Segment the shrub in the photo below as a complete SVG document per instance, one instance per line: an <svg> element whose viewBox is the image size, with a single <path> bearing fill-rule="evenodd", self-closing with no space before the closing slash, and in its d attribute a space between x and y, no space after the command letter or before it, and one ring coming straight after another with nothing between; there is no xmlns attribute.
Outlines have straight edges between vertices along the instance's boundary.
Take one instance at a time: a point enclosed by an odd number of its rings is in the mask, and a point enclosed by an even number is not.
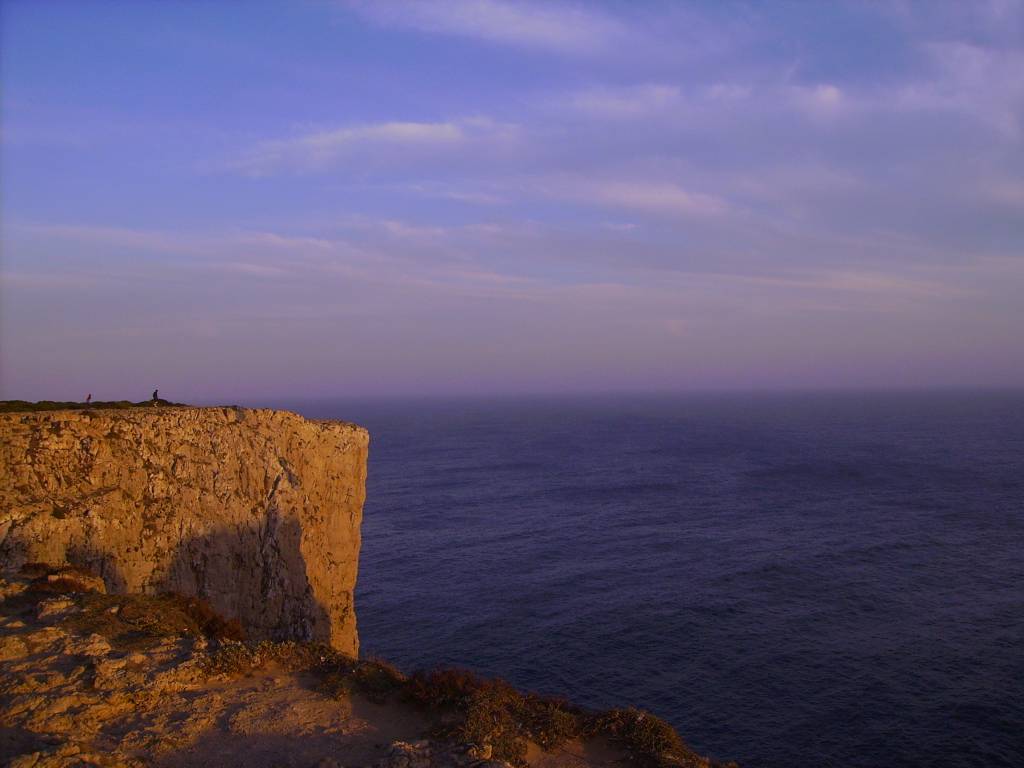
<svg viewBox="0 0 1024 768"><path fill-rule="evenodd" d="M483 680L471 672L461 669L445 668L428 672L418 671L413 674L406 687L406 693L412 702L424 707L437 708L455 708L464 706L468 699L486 684Z"/></svg>
<svg viewBox="0 0 1024 768"><path fill-rule="evenodd" d="M708 761L694 753L682 740L671 725L651 714L634 708L608 710L594 716L588 730L592 733L602 734L633 752L643 765L655 766L672 765L708 765Z"/></svg>
<svg viewBox="0 0 1024 768"><path fill-rule="evenodd" d="M208 673L246 673L265 668L272 664L291 672L302 671L313 672L323 677L342 674L351 669L356 662L350 657L322 644L292 641L281 641L237 642L228 640L219 644L207 661Z"/></svg>
<svg viewBox="0 0 1024 768"><path fill-rule="evenodd" d="M79 632L100 634L108 639L112 645L127 650L144 650L167 638L182 637L205 638L219 641L240 639L245 637L239 622L222 620L204 601L197 598L186 598L172 594L152 595L130 594L112 595L90 592L75 595L76 602L81 610L67 618L68 627ZM65 579L38 585L46 591L51 591Z"/></svg>
<svg viewBox="0 0 1024 768"><path fill-rule="evenodd" d="M204 635L212 639L240 641L245 640L245 632L238 619L226 620L214 611L207 601L201 598L193 596L187 596L175 593L167 593L171 600L175 600L179 602L183 611L193 620Z"/></svg>
<svg viewBox="0 0 1024 768"><path fill-rule="evenodd" d="M511 686L499 680L482 687L469 697L460 721L447 729L447 735L459 742L480 745L491 745L493 758L506 761L516 765L523 765L526 752L523 730L515 715L521 696Z"/></svg>
<svg viewBox="0 0 1024 768"><path fill-rule="evenodd" d="M355 660L324 645L312 643L289 641L278 642L265 640L257 643L249 643L227 640L220 643L207 660L205 666L208 674L244 674L265 667L270 664L276 664L289 671L313 671L326 676L339 673L353 665Z"/></svg>
<svg viewBox="0 0 1024 768"><path fill-rule="evenodd" d="M582 733L583 720L582 713L561 699L521 693L503 680L484 680L471 672L459 669L442 669L429 672L417 672L408 681L405 688L407 698L421 707L446 711L448 716L438 731L437 736L463 743L491 746L493 758L523 766L527 739L532 740L545 750L551 750Z"/></svg>
<svg viewBox="0 0 1024 768"><path fill-rule="evenodd" d="M516 713L526 734L543 749L549 751L572 739L581 735L583 722L581 711L570 705L565 699L543 697L532 694L520 697Z"/></svg>
<svg viewBox="0 0 1024 768"><path fill-rule="evenodd" d="M202 598L172 593L157 595L129 594L107 595L102 578L82 569L71 565L53 566L44 563L30 562L20 567L21 574L32 579L28 586L29 595L38 602L40 592L74 595L81 611L71 622L72 627L101 634L112 640L138 641L182 635L201 636L217 640L244 640L245 634L239 620L225 620Z"/></svg>
<svg viewBox="0 0 1024 768"><path fill-rule="evenodd" d="M325 693L335 698L340 698L347 694L357 693L361 694L374 703L383 704L395 693L401 691L408 679L395 667L382 659L371 657L360 661L354 661L325 672L320 688Z"/></svg>

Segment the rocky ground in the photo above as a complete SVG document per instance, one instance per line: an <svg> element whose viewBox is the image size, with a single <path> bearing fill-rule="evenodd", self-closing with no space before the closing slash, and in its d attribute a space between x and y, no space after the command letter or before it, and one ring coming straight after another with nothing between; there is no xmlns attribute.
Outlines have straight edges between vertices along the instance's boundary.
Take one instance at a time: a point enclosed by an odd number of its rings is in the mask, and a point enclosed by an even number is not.
<svg viewBox="0 0 1024 768"><path fill-rule="evenodd" d="M238 628L220 621L197 601L179 598L103 594L102 582L86 575L40 568L0 581L0 763L21 768L63 768L71 766L252 766L424 768L459 766L498 768L512 764L557 768L635 764L710 765L691 753L655 756L635 738L617 738L612 731L584 734L574 725L582 721L555 702L524 696L501 684L486 683L464 673L450 671L408 679L381 662L354 662L320 646L290 643L249 644L229 639ZM529 729L508 719L505 712L514 710L530 721ZM477 733L474 744L456 736Z"/></svg>

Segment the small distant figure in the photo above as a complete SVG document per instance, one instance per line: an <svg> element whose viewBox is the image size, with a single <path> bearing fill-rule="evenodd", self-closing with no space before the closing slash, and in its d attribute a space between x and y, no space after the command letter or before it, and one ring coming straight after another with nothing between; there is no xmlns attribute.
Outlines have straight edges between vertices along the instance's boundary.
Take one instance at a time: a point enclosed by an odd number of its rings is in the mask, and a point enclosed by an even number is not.
<svg viewBox="0 0 1024 768"><path fill-rule="evenodd" d="M157 406L159 398L158 389L155 389L152 394L152 402L153 406Z"/></svg>
<svg viewBox="0 0 1024 768"><path fill-rule="evenodd" d="M91 404L91 400L92 396L90 392L85 399L85 403L87 406Z"/></svg>

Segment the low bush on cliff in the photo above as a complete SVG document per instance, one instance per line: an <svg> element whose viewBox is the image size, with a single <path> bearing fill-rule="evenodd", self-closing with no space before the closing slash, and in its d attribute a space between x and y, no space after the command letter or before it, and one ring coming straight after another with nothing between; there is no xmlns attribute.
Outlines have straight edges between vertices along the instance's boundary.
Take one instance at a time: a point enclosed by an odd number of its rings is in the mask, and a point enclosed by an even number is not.
<svg viewBox="0 0 1024 768"><path fill-rule="evenodd" d="M585 719L582 711L574 707L564 698L541 697L534 694L527 694L523 699L522 705L519 709L519 715L523 720L525 728L532 740L545 750L551 750L569 740L582 735Z"/></svg>
<svg viewBox="0 0 1024 768"><path fill-rule="evenodd" d="M241 641L245 639L245 632L238 619L225 619L221 616L203 599L193 596L189 596L173 593L162 596L174 602L197 624L204 635L212 639Z"/></svg>
<svg viewBox="0 0 1024 768"><path fill-rule="evenodd" d="M446 713L436 735L459 742L491 746L493 757L519 765L523 765L527 740L532 741L545 750L550 750L581 734L585 723L583 711L571 706L563 699L521 693L503 680L487 680L465 670L442 669L429 672L418 672L409 679L405 689L406 698L422 708Z"/></svg>
<svg viewBox="0 0 1024 768"><path fill-rule="evenodd" d="M629 751L633 764L653 767L680 766L699 768L720 765L700 756L685 744L671 725L649 713L632 708L590 712L574 706L564 699L520 692L502 680L487 680L465 670L443 669L413 674L405 685L405 695L410 701L425 709L447 713L435 735L459 742L491 746L493 757L523 766L527 740L533 742L548 752L575 738L601 736Z"/></svg>
<svg viewBox="0 0 1024 768"><path fill-rule="evenodd" d="M84 633L96 633L105 637L116 647L133 650L148 648L169 637L203 637L211 639L242 639L244 635L238 621L224 621L203 600L170 594L156 595L109 595L90 593L79 595L76 600L82 610L68 619L68 626Z"/></svg>
<svg viewBox="0 0 1024 768"><path fill-rule="evenodd" d="M491 745L493 757L518 765L525 765L526 744L525 740L529 735L524 723L516 716L521 707L521 695L503 681L494 681L486 684L467 698L460 710L461 718L449 726L442 726L440 734L459 742L480 745Z"/></svg>
<svg viewBox="0 0 1024 768"><path fill-rule="evenodd" d="M73 566L53 566L43 563L26 563L21 569L21 575L31 580L21 597L24 609L32 609L41 601L59 594L70 598L78 609L67 618L65 626L75 631L104 636L112 645L128 650L144 650L169 637L201 637L220 640L243 640L245 635L238 620L223 620L203 599L175 594L148 595L138 594L106 594L103 580L89 572Z"/></svg>
<svg viewBox="0 0 1024 768"><path fill-rule="evenodd" d="M325 674L334 673L347 668L353 662L350 658L324 645L291 641L261 641L257 643L236 642L229 638L227 642L221 642L208 658L206 665L208 674L223 674L232 675L245 674L274 665L290 671L319 671Z"/></svg>
<svg viewBox="0 0 1024 768"><path fill-rule="evenodd" d="M318 690L333 698L342 699L349 695L358 693L377 703L385 703L392 695L403 691L407 681L407 677L389 663L373 657L357 660L322 644L288 641L262 641L257 643L229 642L221 642L210 655L206 663L207 673L233 675L248 674L272 665L291 671L307 671L319 676Z"/></svg>
<svg viewBox="0 0 1024 768"><path fill-rule="evenodd" d="M423 707L440 708L456 708L464 705L467 700L485 686L488 682L473 673L462 669L444 668L427 672L417 671L409 679L406 689L407 695L412 702Z"/></svg>
<svg viewBox="0 0 1024 768"><path fill-rule="evenodd" d="M324 670L324 676L320 687L323 692L335 698L340 698L355 693L361 694L371 701L380 704L386 703L393 695L402 691L408 679L394 666L380 659L371 657L363 660L350 660L347 665L340 665L335 669Z"/></svg>
<svg viewBox="0 0 1024 768"><path fill-rule="evenodd" d="M633 708L609 710L593 716L588 730L593 733L603 735L625 747L632 753L640 758L641 763L647 765L689 765L693 759L703 760L686 745L672 726L652 714Z"/></svg>
<svg viewBox="0 0 1024 768"><path fill-rule="evenodd" d="M105 584L101 578L85 570L72 566L65 566L55 567L44 563L30 562L23 565L20 571L22 575L32 580L29 585L30 593L59 593L63 594L106 593Z"/></svg>

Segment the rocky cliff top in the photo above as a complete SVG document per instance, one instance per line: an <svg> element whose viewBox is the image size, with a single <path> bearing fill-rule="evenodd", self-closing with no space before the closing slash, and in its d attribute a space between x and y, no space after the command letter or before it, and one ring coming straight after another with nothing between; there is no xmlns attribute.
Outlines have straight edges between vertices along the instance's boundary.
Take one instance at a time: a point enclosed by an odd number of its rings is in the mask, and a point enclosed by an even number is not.
<svg viewBox="0 0 1024 768"><path fill-rule="evenodd" d="M296 420L300 422L347 429L369 436L368 430L354 423L333 419L309 419L291 411L267 408L252 408L236 406L196 406L163 400L135 402L125 401L98 401L88 404L80 402L0 400L0 419L16 418L23 416L47 419L73 419L77 416L134 419L139 418L148 419L174 417L190 418L221 417L227 422L243 421L249 417L280 421Z"/></svg>

